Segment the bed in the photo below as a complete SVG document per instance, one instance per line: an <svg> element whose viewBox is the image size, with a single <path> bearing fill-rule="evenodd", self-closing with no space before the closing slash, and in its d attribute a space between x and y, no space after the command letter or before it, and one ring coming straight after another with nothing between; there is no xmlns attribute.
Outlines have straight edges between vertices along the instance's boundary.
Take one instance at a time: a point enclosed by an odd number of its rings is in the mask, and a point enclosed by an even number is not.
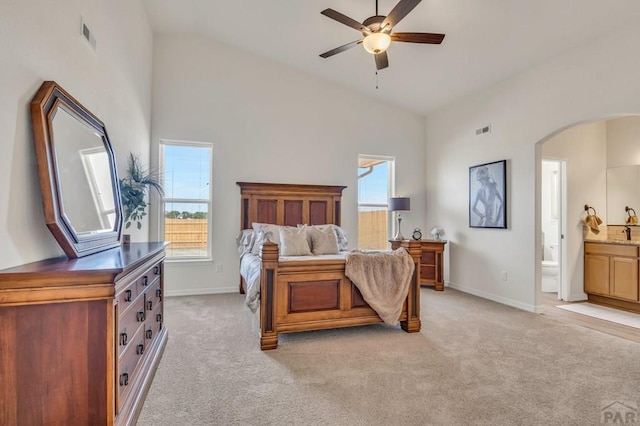
<svg viewBox="0 0 640 426"><path fill-rule="evenodd" d="M260 346L262 350L277 349L278 333L285 333L379 323L383 321L364 300L359 290L345 275L345 261L343 256L324 256L300 257L294 260L280 255L278 245L266 240L257 250L259 266L259 297L255 302L259 304L260 336ZM308 185L237 182L241 190L241 231L251 229L254 222L295 227L300 224L317 225L340 225L341 196L345 186ZM415 267L399 319L401 328L410 333L421 331L419 271L420 243L416 241L406 241L402 243L410 254ZM247 282L241 275L240 292L244 294L247 290Z"/></svg>

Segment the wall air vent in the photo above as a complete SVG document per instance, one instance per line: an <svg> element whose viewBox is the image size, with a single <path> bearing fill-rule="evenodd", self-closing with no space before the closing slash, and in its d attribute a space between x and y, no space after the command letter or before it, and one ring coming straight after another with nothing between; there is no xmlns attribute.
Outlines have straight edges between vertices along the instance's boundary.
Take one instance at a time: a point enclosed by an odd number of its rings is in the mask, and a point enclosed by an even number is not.
<svg viewBox="0 0 640 426"><path fill-rule="evenodd" d="M476 130L475 134L478 135L480 135L486 133L490 133L491 129L491 125L490 124L488 125L483 127Z"/></svg>
<svg viewBox="0 0 640 426"><path fill-rule="evenodd" d="M91 32L89 28L82 18L81 21L81 35L82 37L89 45L95 52L96 49L96 40L94 36Z"/></svg>

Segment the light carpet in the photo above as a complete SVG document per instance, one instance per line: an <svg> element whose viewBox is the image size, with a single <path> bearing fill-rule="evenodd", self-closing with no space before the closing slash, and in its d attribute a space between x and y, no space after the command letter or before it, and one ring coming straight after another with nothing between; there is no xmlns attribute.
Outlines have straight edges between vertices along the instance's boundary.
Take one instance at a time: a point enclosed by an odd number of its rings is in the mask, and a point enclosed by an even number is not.
<svg viewBox="0 0 640 426"><path fill-rule="evenodd" d="M558 308L577 313L600 319L640 329L640 315L629 312L614 309L590 303L585 302L583 303L574 303L555 306Z"/></svg>
<svg viewBox="0 0 640 426"><path fill-rule="evenodd" d="M139 418L139 425L425 425L599 425L603 407L611 401L640 401L640 344L586 328L519 310L450 289L440 293L424 287L421 292L422 328L421 333L407 334L398 327L378 325L281 335L278 350L260 352L257 321L244 304L244 296L235 294L166 298L165 322L169 333L168 344Z"/></svg>

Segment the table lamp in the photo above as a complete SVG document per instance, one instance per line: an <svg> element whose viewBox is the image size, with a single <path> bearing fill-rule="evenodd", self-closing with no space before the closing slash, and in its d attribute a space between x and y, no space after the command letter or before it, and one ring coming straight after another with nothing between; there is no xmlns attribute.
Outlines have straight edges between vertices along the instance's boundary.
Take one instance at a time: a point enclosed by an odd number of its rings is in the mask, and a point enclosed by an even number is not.
<svg viewBox="0 0 640 426"><path fill-rule="evenodd" d="M410 211L410 198L406 197L394 197L389 199L389 211L397 212L396 221L397 219L397 223L396 234L392 240L399 241L404 239L401 232L401 219L400 211Z"/></svg>

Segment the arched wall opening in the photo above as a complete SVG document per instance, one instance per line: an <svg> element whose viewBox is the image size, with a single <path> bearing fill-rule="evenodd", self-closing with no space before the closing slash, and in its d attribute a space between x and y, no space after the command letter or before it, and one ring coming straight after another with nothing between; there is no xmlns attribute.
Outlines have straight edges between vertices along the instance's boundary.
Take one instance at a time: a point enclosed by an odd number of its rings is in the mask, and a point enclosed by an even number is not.
<svg viewBox="0 0 640 426"><path fill-rule="evenodd" d="M543 225L544 217L543 210L542 159L554 159L566 161L566 210L564 227L561 232L564 236L565 255L562 261L564 265L566 290L562 299L568 301L586 300L586 295L583 291L584 275L584 252L583 247L584 235L584 204L593 205L605 225L610 222L611 210L617 210L607 206L607 169L640 164L640 114L623 114L570 124L559 129L537 142L535 152L536 171L535 186L536 195L535 210L535 305L537 311L542 311L542 284L543 280L542 261L544 256Z"/></svg>

